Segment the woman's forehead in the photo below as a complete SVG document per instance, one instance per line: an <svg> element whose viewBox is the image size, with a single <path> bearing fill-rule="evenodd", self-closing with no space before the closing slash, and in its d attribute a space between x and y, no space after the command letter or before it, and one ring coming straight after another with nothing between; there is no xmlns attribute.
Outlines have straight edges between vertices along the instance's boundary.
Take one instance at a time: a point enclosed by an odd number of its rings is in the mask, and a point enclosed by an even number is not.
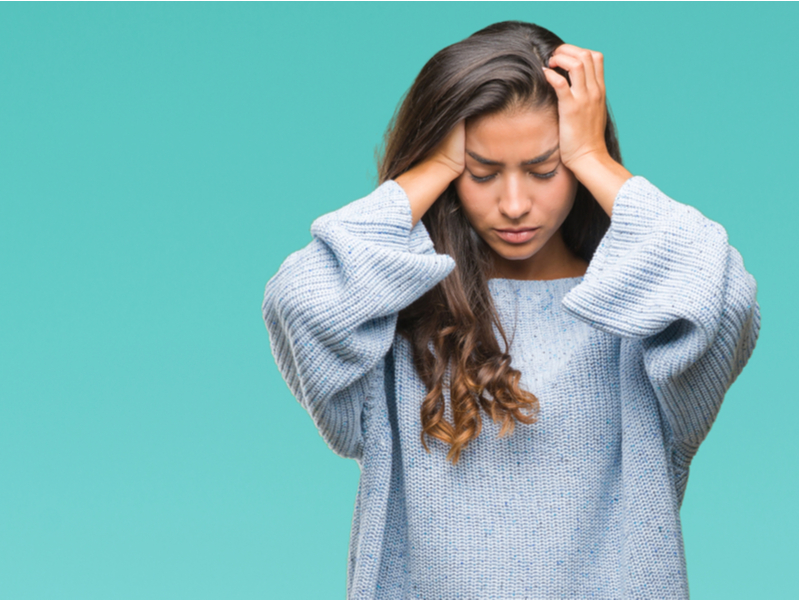
<svg viewBox="0 0 800 600"><path fill-rule="evenodd" d="M545 109L527 109L517 111L491 114L477 118L466 124L466 146L468 150L490 160L508 164L522 162L540 156L558 145L559 133L557 115L554 111Z"/></svg>

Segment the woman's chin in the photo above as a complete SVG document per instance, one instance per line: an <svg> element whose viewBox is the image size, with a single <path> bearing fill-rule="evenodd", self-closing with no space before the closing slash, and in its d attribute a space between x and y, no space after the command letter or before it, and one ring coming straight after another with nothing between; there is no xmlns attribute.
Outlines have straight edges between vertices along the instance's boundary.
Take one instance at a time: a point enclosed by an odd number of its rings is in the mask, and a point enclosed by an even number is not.
<svg viewBox="0 0 800 600"><path fill-rule="evenodd" d="M502 248L500 247L494 247L493 249L500 258L510 261L521 261L531 258L539 249L529 244L524 244L511 247Z"/></svg>

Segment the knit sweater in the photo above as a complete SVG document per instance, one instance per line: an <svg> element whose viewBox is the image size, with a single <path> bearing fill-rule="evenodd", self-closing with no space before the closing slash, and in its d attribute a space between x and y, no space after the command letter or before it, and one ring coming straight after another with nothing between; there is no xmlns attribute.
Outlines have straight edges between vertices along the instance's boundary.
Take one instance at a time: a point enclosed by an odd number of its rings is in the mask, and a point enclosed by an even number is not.
<svg viewBox="0 0 800 600"><path fill-rule="evenodd" d="M499 427L483 412L481 434L467 445L456 465L444 459L449 445L428 436L430 454L420 444L420 406L426 391L413 366L410 343L396 332L397 313L443 280L456 265L452 256L437 253L422 220L413 227L409 198L395 180L387 180L368 195L312 221L310 244L288 256L267 284L262 307L272 353L281 375L332 451L358 462L360 474L351 530L347 583L347 599L653 598L686 599L689 593L679 512L691 462L717 416L724 396L751 356L761 327L756 283L722 226L692 207L669 198L644 177L628 178L615 197L610 225L583 276L551 280L489 279L489 289L511 343L512 366L522 372L520 386L536 395L541 405L537 423L517 425L512 435L498 438Z"/></svg>

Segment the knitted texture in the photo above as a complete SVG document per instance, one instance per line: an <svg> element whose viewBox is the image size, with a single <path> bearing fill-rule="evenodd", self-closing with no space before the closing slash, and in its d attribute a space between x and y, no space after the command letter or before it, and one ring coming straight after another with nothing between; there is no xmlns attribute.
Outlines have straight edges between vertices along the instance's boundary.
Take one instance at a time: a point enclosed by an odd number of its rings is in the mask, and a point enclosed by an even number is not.
<svg viewBox="0 0 800 600"><path fill-rule="evenodd" d="M402 188L391 179L366 196L313 221L311 244L289 255L266 286L262 309L274 359L291 392L310 415L327 445L338 455L357 460L361 470L352 523L347 584L347 599L654 598L687 599L689 594L679 512L691 462L717 415L724 396L751 356L761 327L756 282L722 227L691 207L669 198L642 176L627 180L615 199L610 225L583 276L546 281L489 279L489 288L511 343L512 366L523 373L519 385L537 395L541 408L536 424L518 424L512 435L498 439L500 426L482 413L483 432L466 447L457 466L444 459L449 446L429 437L430 455L420 446L420 406L426 391L413 366L410 344L396 333L397 313L446 277L456 265L451 256L436 253L422 220L412 228L410 203Z"/></svg>

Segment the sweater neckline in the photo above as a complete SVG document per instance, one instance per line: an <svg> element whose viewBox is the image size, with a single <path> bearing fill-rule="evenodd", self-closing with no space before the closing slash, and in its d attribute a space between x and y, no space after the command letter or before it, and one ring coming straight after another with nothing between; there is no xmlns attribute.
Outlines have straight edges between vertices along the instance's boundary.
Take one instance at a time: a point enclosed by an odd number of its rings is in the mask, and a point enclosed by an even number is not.
<svg viewBox="0 0 800 600"><path fill-rule="evenodd" d="M570 277L547 280L524 280L501 278L491 278L487 280L490 293L501 305L515 300L524 299L528 301L549 301L555 298L561 298L582 282L585 276L581 276Z"/></svg>
<svg viewBox="0 0 800 600"><path fill-rule="evenodd" d="M503 278L492 278L488 279L489 285L493 282L504 285L514 285L534 287L544 287L575 282L583 279L586 275L580 275L580 276L561 278L546 280L526 280Z"/></svg>

